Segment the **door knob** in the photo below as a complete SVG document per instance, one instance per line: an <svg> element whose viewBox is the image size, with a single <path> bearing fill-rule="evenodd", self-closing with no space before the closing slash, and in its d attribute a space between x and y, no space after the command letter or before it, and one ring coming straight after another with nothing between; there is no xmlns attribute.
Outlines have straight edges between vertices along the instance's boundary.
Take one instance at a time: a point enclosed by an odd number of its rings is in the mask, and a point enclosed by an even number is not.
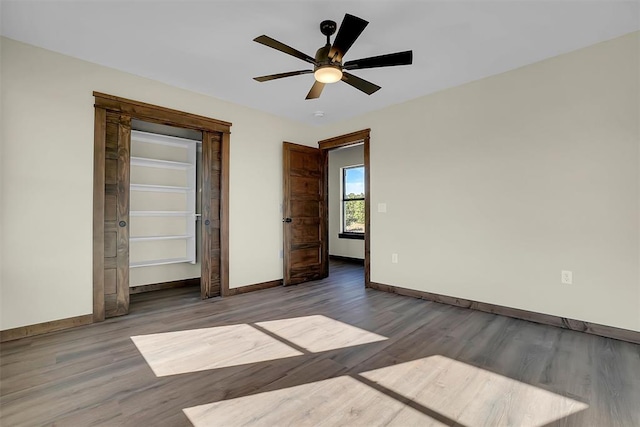
<svg viewBox="0 0 640 427"><path fill-rule="evenodd" d="M286 218L282 220L284 221L282 222L291 223L292 221L292 219L290 218Z"/></svg>
<svg viewBox="0 0 640 427"><path fill-rule="evenodd" d="M124 227L126 226L126 222L124 221L120 221L119 224L120 227Z"/></svg>
<svg viewBox="0 0 640 427"><path fill-rule="evenodd" d="M210 225L210 220L206 219L208 220L205 220L205 225L208 225L206 226Z"/></svg>

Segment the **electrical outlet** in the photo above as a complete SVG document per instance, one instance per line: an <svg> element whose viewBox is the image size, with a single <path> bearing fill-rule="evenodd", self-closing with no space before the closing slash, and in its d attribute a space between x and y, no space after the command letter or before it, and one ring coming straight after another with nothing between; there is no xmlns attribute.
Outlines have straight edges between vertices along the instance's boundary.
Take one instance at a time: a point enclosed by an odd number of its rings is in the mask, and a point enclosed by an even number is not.
<svg viewBox="0 0 640 427"><path fill-rule="evenodd" d="M564 284L572 284L573 280L572 273L572 271L568 271L564 270L562 271L561 272L561 283Z"/></svg>
<svg viewBox="0 0 640 427"><path fill-rule="evenodd" d="M397 264L398 262L398 254L394 253L391 256L391 262Z"/></svg>

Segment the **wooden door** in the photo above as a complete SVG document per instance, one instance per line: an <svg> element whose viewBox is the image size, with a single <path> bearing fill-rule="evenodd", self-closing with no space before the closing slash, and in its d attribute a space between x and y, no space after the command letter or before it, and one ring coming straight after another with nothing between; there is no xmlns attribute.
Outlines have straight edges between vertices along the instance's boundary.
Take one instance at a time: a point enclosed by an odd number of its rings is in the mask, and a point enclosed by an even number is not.
<svg viewBox="0 0 640 427"><path fill-rule="evenodd" d="M201 295L203 299L221 295L221 259L222 255L221 246L221 204L222 192L221 179L223 163L222 134L217 132L204 132L202 147L202 214L201 218L202 224L201 245L202 249L201 272Z"/></svg>
<svg viewBox="0 0 640 427"><path fill-rule="evenodd" d="M129 198L130 176L130 149L131 121L130 117L116 112L106 111L105 115L104 140L104 255L103 263L104 291L104 317L108 318L127 314L129 310Z"/></svg>
<svg viewBox="0 0 640 427"><path fill-rule="evenodd" d="M283 146L283 188L284 200L283 204L284 248L284 263L283 282L285 286L323 278L328 276L326 221L324 181L325 168L324 161L325 153L319 149L285 142Z"/></svg>

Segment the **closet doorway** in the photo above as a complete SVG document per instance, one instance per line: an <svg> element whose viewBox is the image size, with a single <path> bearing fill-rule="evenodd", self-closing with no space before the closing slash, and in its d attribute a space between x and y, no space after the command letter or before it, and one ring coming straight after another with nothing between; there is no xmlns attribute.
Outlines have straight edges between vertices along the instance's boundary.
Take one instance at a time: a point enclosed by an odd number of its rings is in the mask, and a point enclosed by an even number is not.
<svg viewBox="0 0 640 427"><path fill-rule="evenodd" d="M184 262L195 262L196 241L200 241L200 292L203 299L228 294L228 197L230 123L104 94L93 92L95 97L93 251L93 321L127 314L129 310L130 268ZM172 169L187 171L195 169L197 147L192 138L199 139L201 148L201 172L197 179L187 173L181 182L143 182L159 174L137 171L138 167L154 169ZM194 224L186 222L182 234L154 234L147 229L149 218L165 218L164 227L174 228L166 218L192 217ZM165 243L167 255L140 255L140 248L134 249L134 260L130 258L132 246L155 241ZM158 199L135 197L133 207L130 197L132 192L159 192L177 195L165 205L154 206ZM175 149L173 154L145 155L145 145L155 144ZM196 187L200 189L200 227L195 226L196 207L195 203ZM183 251L178 254L166 243L170 240L182 240ZM137 180L131 185L132 165ZM131 237L131 220L133 218L135 235ZM132 133L134 141L134 155L132 155ZM184 200L184 208L176 206ZM185 154L180 153L181 146Z"/></svg>
<svg viewBox="0 0 640 427"><path fill-rule="evenodd" d="M187 286L192 295L200 285L202 251L201 246L201 202L202 146L202 132L191 129L180 128L132 119L131 123L129 233L130 295L151 291ZM134 304L133 297L129 303Z"/></svg>

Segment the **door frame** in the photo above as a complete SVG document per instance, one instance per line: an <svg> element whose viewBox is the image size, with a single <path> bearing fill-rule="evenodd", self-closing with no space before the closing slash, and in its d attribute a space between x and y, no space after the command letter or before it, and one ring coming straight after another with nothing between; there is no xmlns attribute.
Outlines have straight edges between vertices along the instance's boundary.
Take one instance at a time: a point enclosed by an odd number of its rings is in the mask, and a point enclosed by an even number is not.
<svg viewBox="0 0 640 427"><path fill-rule="evenodd" d="M229 295L229 177L230 129L232 123L193 114L93 91L95 102L93 188L93 322L99 322L105 320L104 287L104 230L105 146L105 127L102 119L108 111L116 112L134 119L182 128L197 130L203 132L221 133L222 156L221 175L220 239L221 251L221 296ZM204 283L201 279L201 292Z"/></svg>
<svg viewBox="0 0 640 427"><path fill-rule="evenodd" d="M323 169L324 191L324 204L325 238L327 242L325 249L325 259L328 259L328 247L329 237L328 214L328 183L329 179L328 172L328 151L334 149L363 143L365 175L365 210L364 263L365 287L370 287L371 280L370 279L370 133L371 129L367 128L362 130L322 140L318 142L318 147L323 153L323 158L324 164Z"/></svg>

